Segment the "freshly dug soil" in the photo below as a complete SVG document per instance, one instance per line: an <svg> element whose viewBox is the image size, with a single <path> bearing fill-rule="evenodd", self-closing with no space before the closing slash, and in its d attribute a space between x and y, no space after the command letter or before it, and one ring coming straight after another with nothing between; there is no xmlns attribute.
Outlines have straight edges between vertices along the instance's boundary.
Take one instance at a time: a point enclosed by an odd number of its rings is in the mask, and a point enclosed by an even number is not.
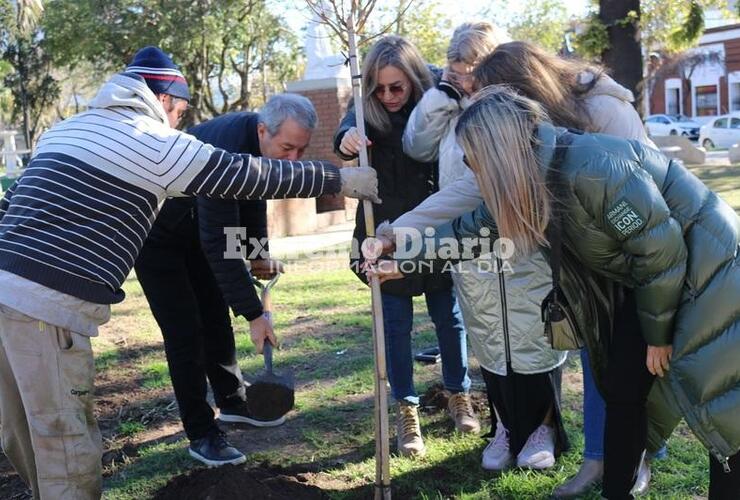
<svg viewBox="0 0 740 500"><path fill-rule="evenodd" d="M174 478L154 495L154 500L322 500L329 497L319 488L307 483L307 478L301 475L287 475L286 471L262 466L248 469L242 466L226 466L208 469L206 468L193 470L186 474Z"/></svg>
<svg viewBox="0 0 740 500"><path fill-rule="evenodd" d="M420 398L420 406L428 412L433 413L437 411L446 411L450 394L441 383L436 383L428 388ZM486 414L489 408L488 401L485 393L475 391L471 393L471 404L477 415Z"/></svg>

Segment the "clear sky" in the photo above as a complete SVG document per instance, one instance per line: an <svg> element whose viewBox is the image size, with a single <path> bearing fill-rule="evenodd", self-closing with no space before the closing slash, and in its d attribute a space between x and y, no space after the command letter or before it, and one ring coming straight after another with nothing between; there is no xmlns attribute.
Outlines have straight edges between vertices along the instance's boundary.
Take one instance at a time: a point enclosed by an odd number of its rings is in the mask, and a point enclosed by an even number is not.
<svg viewBox="0 0 740 500"><path fill-rule="evenodd" d="M491 0L443 0L441 3L443 11L447 5L452 6L449 13L454 25L469 20L479 18L482 13L492 4ZM270 0L277 11L284 14L292 27L297 31L301 29L311 17L302 0ZM570 15L581 15L587 10L588 0L561 0ZM509 0L500 2L505 4L507 12L512 15L522 10L526 4L528 0ZM395 5L398 0L379 0L378 5L386 4Z"/></svg>

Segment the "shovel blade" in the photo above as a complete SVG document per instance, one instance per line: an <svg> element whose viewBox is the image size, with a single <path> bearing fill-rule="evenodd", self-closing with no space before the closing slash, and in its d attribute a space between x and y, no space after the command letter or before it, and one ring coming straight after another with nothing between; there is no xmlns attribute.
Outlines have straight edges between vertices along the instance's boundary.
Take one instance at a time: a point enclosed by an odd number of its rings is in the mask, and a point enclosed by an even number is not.
<svg viewBox="0 0 740 500"><path fill-rule="evenodd" d="M246 388L247 405L252 416L258 420L262 420L269 421L279 419L293 409L295 401L294 398L294 385L291 377L281 376L277 376L274 374L264 374L258 377L254 382Z"/></svg>

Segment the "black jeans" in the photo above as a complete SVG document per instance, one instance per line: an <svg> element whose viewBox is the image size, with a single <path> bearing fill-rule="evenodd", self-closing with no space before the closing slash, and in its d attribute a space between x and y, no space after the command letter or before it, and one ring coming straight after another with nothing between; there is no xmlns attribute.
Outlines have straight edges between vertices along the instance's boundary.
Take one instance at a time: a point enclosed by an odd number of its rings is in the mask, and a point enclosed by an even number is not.
<svg viewBox="0 0 740 500"><path fill-rule="evenodd" d="M609 347L608 360L605 374L603 398L606 404L606 413L604 451L604 473L602 495L610 500L618 500L631 498L630 491L634 484L642 454L646 447L647 435L647 420L646 401L655 377L647 370L646 363L647 345L642 335L633 291L625 289L615 312L614 327Z"/></svg>
<svg viewBox="0 0 740 500"><path fill-rule="evenodd" d="M190 440L202 438L215 424L213 411L207 400L207 378L211 384L216 404L220 408L232 406L244 400L244 382L236 361L235 341L227 306L199 244L196 223L188 219L177 228L182 231L182 224L194 224L176 238L148 239L137 260L135 270L153 314L162 332L166 356L175 395L186 434Z"/></svg>
<svg viewBox="0 0 740 500"><path fill-rule="evenodd" d="M553 425L556 430L556 443L555 450L556 456L568 449L569 445L564 429L560 412L560 392L562 372L560 367L545 373L535 374L518 374L508 367L506 376L498 375L480 367L486 387L491 414L491 436L495 434L496 414L500 417L502 425L509 431L509 450L515 458L526 443L527 439L541 424L549 411L553 409Z"/></svg>
<svg viewBox="0 0 740 500"><path fill-rule="evenodd" d="M729 464L731 472L725 473L723 467L710 453L710 471L709 500L735 500L740 499L740 452L729 458Z"/></svg>

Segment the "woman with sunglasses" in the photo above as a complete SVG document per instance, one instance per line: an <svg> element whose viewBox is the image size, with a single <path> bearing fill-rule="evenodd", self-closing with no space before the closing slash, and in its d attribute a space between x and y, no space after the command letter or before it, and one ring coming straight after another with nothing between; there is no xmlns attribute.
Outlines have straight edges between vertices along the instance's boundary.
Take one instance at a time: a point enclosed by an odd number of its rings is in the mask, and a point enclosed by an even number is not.
<svg viewBox="0 0 740 500"><path fill-rule="evenodd" d="M542 105L507 88L495 85L485 88L462 116L455 131L486 203L473 212L439 228L435 238L461 239L478 235L482 226L513 243L519 256L541 251L550 256L562 240L561 304L572 312L576 327L588 347L595 376L606 402L605 457L602 495L609 499L629 499L647 439L646 401L656 374L665 411L659 413L667 428L682 416L709 453L710 471L709 500L740 499L740 364L740 220L732 209L680 164L637 142L599 134L576 133L553 127ZM393 265L379 273L382 281L400 275Z"/></svg>
<svg viewBox="0 0 740 500"><path fill-rule="evenodd" d="M401 138L410 113L425 91L433 85L434 77L416 48L402 37L388 36L377 41L364 59L362 72L363 96L367 138L361 137L357 130L354 110L351 106L335 134L335 151L340 158L350 161L356 157L364 139L370 147L371 164L378 171L379 193L382 203L374 205L375 218L379 221L393 219L410 210L437 190L437 162L419 162L405 155L402 149ZM421 434L418 412L419 399L414 386L411 341L413 314L412 296L424 294L428 311L434 324L440 349L444 387L451 393L448 407L457 429L462 432L479 432L480 426L471 405L465 332L448 272L410 276L398 282L386 284L381 288L385 330L388 376L393 396L399 404L397 422L398 450L404 456L420 456L426 452ZM363 207L357 209L354 239L358 249L366 235ZM354 271L363 279L360 255L355 255L351 263Z"/></svg>

